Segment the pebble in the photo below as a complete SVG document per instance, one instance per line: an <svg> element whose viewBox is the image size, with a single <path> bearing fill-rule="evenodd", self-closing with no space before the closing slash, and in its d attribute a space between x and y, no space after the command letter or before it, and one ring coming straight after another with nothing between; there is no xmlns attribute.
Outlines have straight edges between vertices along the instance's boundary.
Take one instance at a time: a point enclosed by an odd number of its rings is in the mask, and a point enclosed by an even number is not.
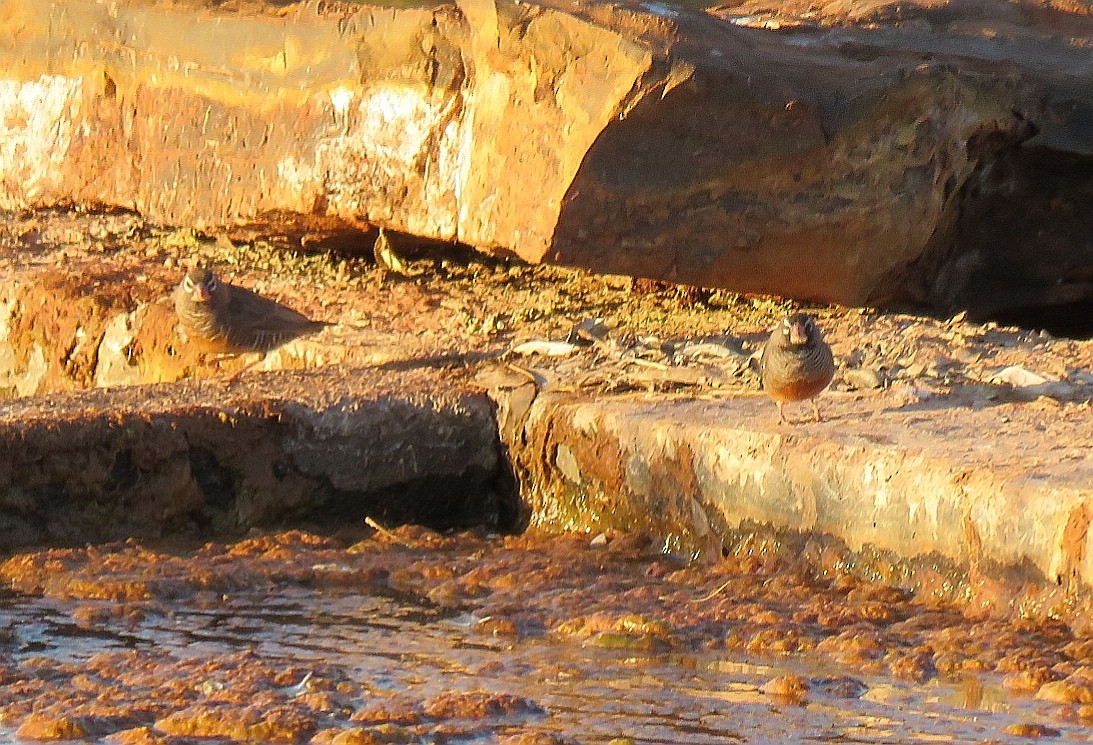
<svg viewBox="0 0 1093 745"><path fill-rule="evenodd" d="M770 696L789 699L800 700L809 690L809 683L803 678L796 675L788 674L774 677L766 683L761 686L759 690Z"/></svg>
<svg viewBox="0 0 1093 745"><path fill-rule="evenodd" d="M881 388L883 385L883 380L879 372L871 368L856 368L844 371L842 375L843 379L850 388L856 390L868 390Z"/></svg>
<svg viewBox="0 0 1093 745"><path fill-rule="evenodd" d="M1028 738L1053 737L1059 737L1060 731L1044 725L1032 723L1017 723L1006 727L1002 730L1007 734Z"/></svg>

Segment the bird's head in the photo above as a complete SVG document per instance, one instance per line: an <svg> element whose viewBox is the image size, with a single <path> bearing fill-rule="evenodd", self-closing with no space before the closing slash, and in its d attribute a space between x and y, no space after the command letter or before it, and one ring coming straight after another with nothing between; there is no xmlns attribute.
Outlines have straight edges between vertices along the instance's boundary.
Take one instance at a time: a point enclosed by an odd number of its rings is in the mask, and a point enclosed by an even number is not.
<svg viewBox="0 0 1093 745"><path fill-rule="evenodd" d="M182 291L194 302L203 303L208 302L217 291L220 285L214 273L206 267L195 267L188 271L182 282Z"/></svg>
<svg viewBox="0 0 1093 745"><path fill-rule="evenodd" d="M784 341L790 346L806 346L816 338L818 333L814 320L806 314L796 313L783 318L781 330Z"/></svg>

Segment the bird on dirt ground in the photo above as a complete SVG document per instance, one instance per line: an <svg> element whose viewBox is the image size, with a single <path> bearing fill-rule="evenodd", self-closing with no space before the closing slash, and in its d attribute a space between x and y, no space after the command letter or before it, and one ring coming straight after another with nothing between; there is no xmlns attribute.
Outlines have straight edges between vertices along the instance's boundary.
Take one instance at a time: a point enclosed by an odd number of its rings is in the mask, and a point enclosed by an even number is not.
<svg viewBox="0 0 1093 745"><path fill-rule="evenodd" d="M785 317L778 328L773 331L763 350L760 362L763 388L777 405L780 423L786 421L782 406L787 402L811 400L816 422L822 420L814 397L828 387L834 377L835 365L831 349L823 339L820 331L811 317L805 314L796 313Z"/></svg>
<svg viewBox="0 0 1093 745"><path fill-rule="evenodd" d="M244 288L221 282L210 268L196 267L189 270L177 288L174 297L177 316L187 339L203 351L230 355L251 352L267 352L295 338L317 331L329 324L312 320L293 310Z"/></svg>
<svg viewBox="0 0 1093 745"><path fill-rule="evenodd" d="M373 246L373 254L376 264L380 268L382 278L392 274L404 277L409 276L408 268L395 251L386 235L384 229L380 226L378 236Z"/></svg>

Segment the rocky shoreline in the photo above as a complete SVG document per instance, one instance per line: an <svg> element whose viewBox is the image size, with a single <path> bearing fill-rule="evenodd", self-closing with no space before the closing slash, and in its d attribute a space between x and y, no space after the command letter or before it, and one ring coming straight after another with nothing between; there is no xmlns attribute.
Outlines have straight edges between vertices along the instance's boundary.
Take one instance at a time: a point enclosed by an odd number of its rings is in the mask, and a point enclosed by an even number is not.
<svg viewBox="0 0 1093 745"><path fill-rule="evenodd" d="M939 572L965 589L984 575L1023 587L1004 603L1063 610L1087 595L1093 564L1088 545L1093 344L1013 329L865 310L812 307L839 360L836 383L821 399L825 422L782 425L758 385L752 355L790 303L478 258L404 243L408 276L390 276L356 254L293 254L263 240L240 246L154 228L128 217L119 238L103 230L104 216L52 212L16 218L6 224L6 319L0 344L10 390L36 392L3 404L5 547L239 530L283 525L328 514L451 527L476 523L504 530L641 532L678 555L712 561L734 537L756 525L826 537L893 567L937 556L943 568L923 574L890 568L885 575L912 588L928 587ZM179 340L166 297L188 261L223 261L227 275L335 326L258 358L206 359Z"/></svg>
<svg viewBox="0 0 1093 745"><path fill-rule="evenodd" d="M0 738L178 745L215 740L357 745L494 741L509 745L794 739L946 739L1083 736L1093 721L1093 380L1090 241L1093 158L1089 7L1069 0L865 3L737 2L710 8L622 2L456 2L397 7L335 2L0 2L0 394ZM221 279L297 310L323 327L269 351L212 354L179 330L172 290L195 263L212 265ZM818 399L824 420L781 419L760 387L756 359L772 328L796 310L813 315L835 354L835 381Z"/></svg>

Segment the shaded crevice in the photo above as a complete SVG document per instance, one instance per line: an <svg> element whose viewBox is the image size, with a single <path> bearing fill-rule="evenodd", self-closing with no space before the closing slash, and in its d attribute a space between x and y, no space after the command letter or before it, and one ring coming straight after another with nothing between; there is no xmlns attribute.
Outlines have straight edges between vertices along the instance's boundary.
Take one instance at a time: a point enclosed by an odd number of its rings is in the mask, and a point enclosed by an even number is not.
<svg viewBox="0 0 1093 745"><path fill-rule="evenodd" d="M1076 338L1093 338L1093 315L1088 312L1093 305L1093 209L1093 157L1028 146L1017 150L1004 163L1005 171L990 183L965 219L958 225L957 240L961 252L980 259L968 266L958 303L974 321L993 321Z"/></svg>
<svg viewBox="0 0 1093 745"><path fill-rule="evenodd" d="M1005 326L1014 326L1037 331L1045 331L1055 337L1079 339L1093 339L1093 285L1087 290L1091 299L1080 302L1003 308L989 314L976 315L971 318L978 322L993 321Z"/></svg>
<svg viewBox="0 0 1093 745"><path fill-rule="evenodd" d="M923 260L905 270L905 275L922 277L916 292L902 297L874 297L879 304L904 304L946 317L965 310L973 322L995 322L1077 339L1093 338L1093 209L1093 157L1028 145L1010 150L978 174L961 195L959 212L950 235L940 235L938 245L925 251ZM888 284L898 287L902 279Z"/></svg>
<svg viewBox="0 0 1093 745"><path fill-rule="evenodd" d="M230 470L222 465L212 451L207 448L199 446L191 446L188 451L188 458L192 477L201 493L207 507L217 510L226 510L234 504L236 496L233 477Z"/></svg>
<svg viewBox="0 0 1093 745"><path fill-rule="evenodd" d="M519 509L514 481L504 475L477 467L471 467L462 473L432 476L370 491L338 490L327 480L320 488L322 495L301 519L322 528L336 528L352 525L362 526L367 517L385 526L416 524L440 531L482 527L504 533L517 532L521 527L518 522Z"/></svg>
<svg viewBox="0 0 1093 745"><path fill-rule="evenodd" d="M135 464L132 451L128 449L118 451L115 455L113 463L106 486L106 491L114 494L128 490L137 485L141 474L140 470Z"/></svg>

